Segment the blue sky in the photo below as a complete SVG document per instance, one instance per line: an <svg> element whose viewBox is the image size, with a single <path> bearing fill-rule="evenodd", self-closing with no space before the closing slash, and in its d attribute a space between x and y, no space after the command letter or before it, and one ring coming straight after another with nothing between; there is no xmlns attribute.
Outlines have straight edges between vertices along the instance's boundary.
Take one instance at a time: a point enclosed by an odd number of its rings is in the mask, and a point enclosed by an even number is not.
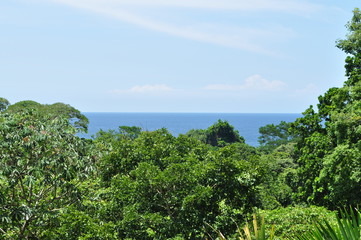
<svg viewBox="0 0 361 240"><path fill-rule="evenodd" d="M210 112L269 113L300 113L309 106L317 103L317 97L331 87L341 86L344 80L344 64L345 54L335 47L335 40L345 37L346 31L345 24L352 18L352 11L361 2L354 0L221 0L4 0L0 0L0 78L1 84L0 95L13 103L23 100L32 100L48 104L59 102L67 103L85 112Z"/></svg>

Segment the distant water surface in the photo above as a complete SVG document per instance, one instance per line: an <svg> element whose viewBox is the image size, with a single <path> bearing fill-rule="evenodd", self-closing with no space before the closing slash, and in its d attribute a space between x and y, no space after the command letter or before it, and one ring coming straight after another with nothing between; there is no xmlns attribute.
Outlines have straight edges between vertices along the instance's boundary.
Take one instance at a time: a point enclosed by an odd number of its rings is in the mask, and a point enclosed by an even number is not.
<svg viewBox="0 0 361 240"><path fill-rule="evenodd" d="M82 137L90 137L96 134L100 129L105 130L113 129L116 130L120 126L136 126L140 127L144 130L152 131L162 128L167 128L169 132L175 136L185 133L192 129L205 129L212 125L219 119L226 120L238 130L241 136L245 138L247 144L254 146L258 146L259 128L268 124L277 124L281 121L291 122L303 115L291 113L290 114L250 113L99 113L85 112L87 113L82 113L90 120L88 134L83 134Z"/></svg>

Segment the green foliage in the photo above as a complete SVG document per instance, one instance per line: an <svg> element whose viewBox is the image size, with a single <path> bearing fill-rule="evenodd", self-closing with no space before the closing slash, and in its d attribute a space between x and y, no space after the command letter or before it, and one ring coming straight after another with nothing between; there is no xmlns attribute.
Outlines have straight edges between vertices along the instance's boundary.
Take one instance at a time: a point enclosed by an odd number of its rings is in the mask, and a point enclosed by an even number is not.
<svg viewBox="0 0 361 240"><path fill-rule="evenodd" d="M355 101L344 106L330 104L331 101L322 101L328 105L319 104L320 113L316 113L311 109L305 112L304 117L296 121L293 125L293 129L301 136L301 140L297 142L295 156L297 157L299 186L297 196L298 200L326 206L333 208L344 205L356 205L360 202L361 188L357 187L361 184L361 171L359 167L361 160L359 157L359 153L361 137L361 131L359 127L361 122L360 117L361 110L359 101ZM332 109L329 113L327 109Z"/></svg>
<svg viewBox="0 0 361 240"><path fill-rule="evenodd" d="M275 149L281 145L286 144L292 141L293 141L294 137L289 130L290 126L291 128L291 123L288 123L284 121L281 121L278 125L270 124L267 125L259 128L259 132L260 134L258 142L260 143L260 145L259 149L265 152L271 152Z"/></svg>
<svg viewBox="0 0 361 240"><path fill-rule="evenodd" d="M81 183L78 188L82 193L81 203L64 208L53 221L53 227L45 230L43 237L45 239L61 239L78 240L93 239L106 240L117 239L115 224L110 221L104 221L99 217L104 214L103 212L107 203L107 202L103 200L101 196L106 193L106 189L102 188L99 184L99 182L95 177Z"/></svg>
<svg viewBox="0 0 361 240"><path fill-rule="evenodd" d="M206 142L211 145L214 146L224 146L230 143L241 142L239 143L243 143L246 141L239 134L237 130L226 121L218 120L219 121L208 128Z"/></svg>
<svg viewBox="0 0 361 240"><path fill-rule="evenodd" d="M310 206L311 207L294 206L290 206L285 208L279 208L272 210L261 210L259 214L265 217L265 228L270 230L273 224L274 226L276 239L296 239L300 236L304 234L313 230L314 223L318 221L327 221L332 224L336 223L336 219L334 217L334 213L322 207Z"/></svg>
<svg viewBox="0 0 361 240"><path fill-rule="evenodd" d="M34 113L25 112L21 113L0 115L0 217L0 231L9 238L16 238L20 239L41 237L44 230L52 228L52 220L66 207L79 201L82 197L77 186L93 171L92 162L89 153L90 149L88 143L73 135L77 131L69 123L67 119L59 117L55 118L41 115Z"/></svg>
<svg viewBox="0 0 361 240"><path fill-rule="evenodd" d="M28 110L36 111L40 114L56 117L61 116L65 117L70 120L71 123L80 131L86 132L89 121L80 111L71 106L67 104L61 103L55 103L50 105L46 104L42 104L29 100L21 101L9 106L6 110L7 113L16 113L30 111Z"/></svg>
<svg viewBox="0 0 361 240"><path fill-rule="evenodd" d="M53 103L55 104L47 105L43 105L43 107L42 112L43 110L45 114L50 114L55 116L59 116L59 115L67 117L75 127L81 131L87 131L87 129L89 121L80 111L71 106L67 104L61 103Z"/></svg>
<svg viewBox="0 0 361 240"><path fill-rule="evenodd" d="M0 97L0 112L4 111L10 104L10 103L7 99Z"/></svg>
<svg viewBox="0 0 361 240"><path fill-rule="evenodd" d="M261 217L261 223L259 223L255 214L253 216L253 229L249 227L248 222L243 229L245 237L244 235L244 238L242 234L239 230L240 238L239 236L240 240L267 240L265 239L273 240L275 235L274 236L275 232L274 225L272 225L270 230L269 232L269 236L266 235L266 231L265 222L264 216Z"/></svg>
<svg viewBox="0 0 361 240"><path fill-rule="evenodd" d="M192 137L197 139L205 143L218 147L222 147L235 142L243 143L245 142L244 138L240 136L238 131L234 129L235 128L226 121L218 120L218 121L207 129L205 130L193 129L186 133L186 136Z"/></svg>
<svg viewBox="0 0 361 240"><path fill-rule="evenodd" d="M297 239L304 240L322 240L326 239L335 240L357 240L361 239L361 216L360 212L356 210L350 209L350 212L345 211L341 211L341 216L337 215L336 214L337 224L333 224L326 220L322 221L318 221L315 225L314 229L298 237Z"/></svg>
<svg viewBox="0 0 361 240"><path fill-rule="evenodd" d="M122 126L116 131L100 131L93 140L81 139L75 136L78 131L87 131L88 119L77 110L69 105L61 103L46 105L31 101L22 101L12 105L4 98L0 98L0 228L1 239L205 239L227 239L223 236L234 236L241 239L260 239L273 238L272 226L275 225L277 239L360 239L360 213L355 211L351 213L342 212L340 217L334 217L332 212L322 207L309 207L291 206L296 203L321 205L333 209L346 205L357 206L361 201L361 13L356 7L352 20L347 25L349 32L345 40L337 40L337 46L348 54L345 64L347 80L341 88L331 88L318 98L317 111L311 106L293 123L270 124L260 128L260 148L250 147L228 121L220 120L205 130L191 130L187 134L174 137L165 129L143 133L140 128ZM235 223L243 224L254 210L261 208L261 220L254 218L253 228L246 225L242 234ZM312 224L318 222L313 231Z"/></svg>
<svg viewBox="0 0 361 240"><path fill-rule="evenodd" d="M297 166L294 162L293 157L294 151L294 144L290 143L286 145L282 145L274 150L272 153L266 155L262 155L262 157L267 164L268 171L265 177L267 178L265 182L260 186L260 192L259 196L261 200L263 209L274 209L281 206L287 206L293 204L293 194L297 189Z"/></svg>
<svg viewBox="0 0 361 240"><path fill-rule="evenodd" d="M361 141L361 132L360 128L361 118L361 51L360 43L361 29L361 13L359 9L355 9L353 18L347 25L349 32L345 40L338 40L336 46L350 55L346 58L346 75L348 78L343 87L339 88L331 88L323 95L319 97L318 110L318 114L311 107L304 112L304 116L292 124L292 131L301 138L297 141L295 157L299 166L298 171L299 186L297 195L298 201L306 201L310 203L327 206L330 208L336 208L343 205L354 205L359 204L361 193L361 174L359 152Z"/></svg>
<svg viewBox="0 0 361 240"><path fill-rule="evenodd" d="M114 240L118 239L116 235L115 225L110 222L105 223L97 218L90 216L87 211L82 211L75 209L72 207L67 207L59 216L57 220L58 224L56 228L51 229L47 229L44 235L44 239L56 239L79 240L91 240L95 239L100 240Z"/></svg>
<svg viewBox="0 0 361 240"><path fill-rule="evenodd" d="M327 194L323 199L330 205L335 202L340 206L350 204L356 207L361 201L361 171L360 167L361 161L361 153L360 149L347 144L340 144L327 156L325 158L323 162L323 167L318 178L316 180L321 189L318 190L324 192L326 191L322 188L327 188Z"/></svg>
<svg viewBox="0 0 361 240"><path fill-rule="evenodd" d="M208 132L207 129L192 129L190 130L185 134L186 136L194 138L199 140L204 143L207 143L207 136Z"/></svg>
<svg viewBox="0 0 361 240"><path fill-rule="evenodd" d="M313 108L313 106L311 106L303 112L303 117L296 119L296 121L291 124L291 128L290 130L291 132L299 137L298 141L297 141L299 148L304 146L304 139L311 136L312 134L317 133L325 134L326 132L323 124L322 124L324 120L320 115L320 113L317 113Z"/></svg>
<svg viewBox="0 0 361 240"><path fill-rule="evenodd" d="M41 104L31 100L24 100L26 101L21 101L11 105L8 107L7 112L10 113L23 112L27 111L31 109L36 109L41 107Z"/></svg>
<svg viewBox="0 0 361 240"><path fill-rule="evenodd" d="M238 228L237 238L241 240L264 240L268 239L271 240L275 239L274 232L274 226L272 225L268 235L266 234L265 221L263 215L261 218L261 222L258 221L257 218L256 214L253 214L252 228L251 226L250 228L248 222L246 222L246 224L242 230L244 231L242 231ZM214 230L218 233L219 240L227 240L227 238L219 231Z"/></svg>
<svg viewBox="0 0 361 240"><path fill-rule="evenodd" d="M119 126L118 131L114 130L103 131L103 130L98 131L95 136L98 142L108 143L115 142L119 141L123 139L128 139L132 140L138 137L141 133L141 128L135 126L131 127L127 126Z"/></svg>
<svg viewBox="0 0 361 240"><path fill-rule="evenodd" d="M249 147L242 143L232 144L217 150L195 139L184 136L174 137L164 129L153 132L142 132L136 139L124 138L112 142L109 153L105 155L100 163L100 171L104 186L108 188L109 195L103 196L108 203L106 212L112 214L104 214L103 218L115 223L119 238L140 239L170 239L174 238L197 239L204 237L207 231L207 223L226 233L234 232L236 228L232 218L238 221L242 221L243 217L259 204L256 197L258 191L257 187L262 181L266 170L255 152L254 148Z"/></svg>
<svg viewBox="0 0 361 240"><path fill-rule="evenodd" d="M355 8L353 12L353 16L350 22L348 22L346 26L349 32L345 39L336 41L336 46L342 50L346 53L352 55L356 55L361 52L361 12L359 8Z"/></svg>

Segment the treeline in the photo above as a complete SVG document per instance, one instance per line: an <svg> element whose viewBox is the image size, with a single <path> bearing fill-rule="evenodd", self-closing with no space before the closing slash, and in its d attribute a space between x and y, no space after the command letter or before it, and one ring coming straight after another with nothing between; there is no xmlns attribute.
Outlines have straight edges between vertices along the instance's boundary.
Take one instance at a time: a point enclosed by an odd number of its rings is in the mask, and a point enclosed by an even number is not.
<svg viewBox="0 0 361 240"><path fill-rule="evenodd" d="M136 127L122 126L115 130L98 132L93 139L78 138L76 133L87 130L88 119L77 110L69 105L61 103L46 105L31 101L23 101L11 105L5 98L0 98L0 239L217 239L221 233L231 239L237 235L237 228L245 223L255 212L265 216L266 224L275 224L278 239L295 239L312 229L312 224L317 221L326 220L331 223L336 222L332 211L351 206L356 208L361 202L361 20L361 12L355 8L353 17L347 26L349 33L345 40L337 40L337 47L346 52L346 81L343 87L330 89L320 97L316 110L311 106L293 123L282 122L278 125L268 125L261 128L258 148L247 145L239 133L228 122L220 120L207 129L196 129L177 137L172 136L166 129L148 132Z"/></svg>

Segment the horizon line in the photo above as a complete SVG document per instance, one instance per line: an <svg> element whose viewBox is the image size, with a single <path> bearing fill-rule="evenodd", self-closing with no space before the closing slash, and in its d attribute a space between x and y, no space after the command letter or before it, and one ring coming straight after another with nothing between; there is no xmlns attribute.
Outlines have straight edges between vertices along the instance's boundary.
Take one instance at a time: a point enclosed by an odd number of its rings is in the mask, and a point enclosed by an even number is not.
<svg viewBox="0 0 361 240"><path fill-rule="evenodd" d="M138 111L140 112L120 111L79 111L82 113L122 113L141 114L185 114L301 114L303 113L291 112L157 112L159 111L153 112L146 112Z"/></svg>

